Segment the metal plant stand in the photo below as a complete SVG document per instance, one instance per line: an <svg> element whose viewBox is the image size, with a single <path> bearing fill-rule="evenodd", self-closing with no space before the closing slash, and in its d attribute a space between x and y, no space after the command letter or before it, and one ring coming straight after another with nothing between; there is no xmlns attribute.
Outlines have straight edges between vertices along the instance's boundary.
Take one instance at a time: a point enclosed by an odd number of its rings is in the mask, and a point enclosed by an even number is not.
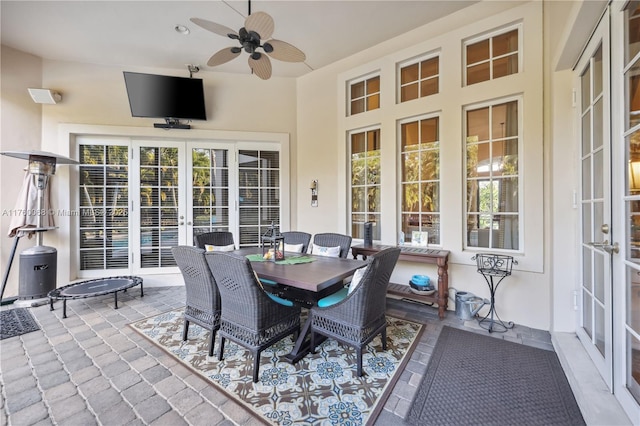
<svg viewBox="0 0 640 426"><path fill-rule="evenodd" d="M497 313L495 305L495 295L498 287L505 277L510 276L512 271L512 265L518 263L511 256L492 254L477 254L471 260L476 260L478 273L482 274L489 288L491 296L490 301L490 310L484 317L478 320L481 327L491 332L504 332L514 327L514 322L503 322Z"/></svg>

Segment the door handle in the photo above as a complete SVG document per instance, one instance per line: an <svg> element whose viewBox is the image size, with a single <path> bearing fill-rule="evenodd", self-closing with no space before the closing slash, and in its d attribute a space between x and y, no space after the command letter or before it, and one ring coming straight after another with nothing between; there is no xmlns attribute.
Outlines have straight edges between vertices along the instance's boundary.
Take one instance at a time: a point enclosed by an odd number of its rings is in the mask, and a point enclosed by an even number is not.
<svg viewBox="0 0 640 426"><path fill-rule="evenodd" d="M592 242L586 243L589 245L595 248L597 248L602 249L610 254L616 253L615 254L619 253L619 245L617 242L610 245L608 240L606 240L602 242Z"/></svg>

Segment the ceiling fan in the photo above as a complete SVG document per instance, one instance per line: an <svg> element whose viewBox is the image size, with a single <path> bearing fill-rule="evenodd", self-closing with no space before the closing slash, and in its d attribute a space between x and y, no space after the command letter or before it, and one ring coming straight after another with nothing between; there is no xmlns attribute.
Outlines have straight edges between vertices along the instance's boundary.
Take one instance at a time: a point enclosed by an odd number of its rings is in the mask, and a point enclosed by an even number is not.
<svg viewBox="0 0 640 426"><path fill-rule="evenodd" d="M227 47L213 54L206 64L210 66L217 66L230 61L236 57L244 50L249 54L248 64L251 69L259 78L266 80L270 78L272 73L272 67L269 56L275 59L288 62L302 62L307 58L303 52L289 43L275 39L271 39L274 29L274 21L272 17L264 12L251 13L251 3L249 0L249 14L245 20L244 26L237 31L223 25L200 18L190 18L191 22L213 33L239 41L240 46Z"/></svg>

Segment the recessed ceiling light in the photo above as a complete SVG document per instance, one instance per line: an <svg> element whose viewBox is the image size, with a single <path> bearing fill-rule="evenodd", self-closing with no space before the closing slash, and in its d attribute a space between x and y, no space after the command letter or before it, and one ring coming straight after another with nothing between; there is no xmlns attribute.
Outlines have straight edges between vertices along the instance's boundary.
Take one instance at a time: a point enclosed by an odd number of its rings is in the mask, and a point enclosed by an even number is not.
<svg viewBox="0 0 640 426"><path fill-rule="evenodd" d="M190 33L190 32L189 28L183 25L182 25L179 24L174 27L175 31L181 34L186 35Z"/></svg>

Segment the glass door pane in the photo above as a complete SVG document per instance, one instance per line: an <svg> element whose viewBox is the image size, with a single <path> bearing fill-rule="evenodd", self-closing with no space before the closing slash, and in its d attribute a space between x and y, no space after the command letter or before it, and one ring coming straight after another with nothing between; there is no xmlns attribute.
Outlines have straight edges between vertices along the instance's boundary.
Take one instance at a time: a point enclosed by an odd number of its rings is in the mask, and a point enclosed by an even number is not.
<svg viewBox="0 0 640 426"><path fill-rule="evenodd" d="M640 339L637 334L640 329L640 271L632 267L627 267L626 271L627 275L627 281L626 292L629 296L627 300L626 337L625 345L626 349L626 387L638 403L640 403Z"/></svg>
<svg viewBox="0 0 640 426"><path fill-rule="evenodd" d="M238 157L238 170L239 230L240 237L239 242L239 247L258 246L260 242L260 236L264 234L272 223L280 227L280 152L276 150L244 150L240 149Z"/></svg>
<svg viewBox="0 0 640 426"><path fill-rule="evenodd" d="M190 169L191 175L191 204L190 209L193 226L190 235L194 236L201 233L216 231L233 231L230 227L230 190L229 185L230 179L229 148L212 147L210 143L207 147L190 147L191 159L191 165Z"/></svg>
<svg viewBox="0 0 640 426"><path fill-rule="evenodd" d="M179 235L180 201L181 191L179 179L181 174L180 149L175 146L166 146L139 146L139 153L140 193L139 198L140 212L139 235L140 257L140 268L157 268L177 266L171 252L171 247L178 245L180 240Z"/></svg>
<svg viewBox="0 0 640 426"><path fill-rule="evenodd" d="M81 140L79 146L80 159L79 174L79 191L78 195L80 216L79 221L79 271L129 269L129 178L129 145L109 145Z"/></svg>

